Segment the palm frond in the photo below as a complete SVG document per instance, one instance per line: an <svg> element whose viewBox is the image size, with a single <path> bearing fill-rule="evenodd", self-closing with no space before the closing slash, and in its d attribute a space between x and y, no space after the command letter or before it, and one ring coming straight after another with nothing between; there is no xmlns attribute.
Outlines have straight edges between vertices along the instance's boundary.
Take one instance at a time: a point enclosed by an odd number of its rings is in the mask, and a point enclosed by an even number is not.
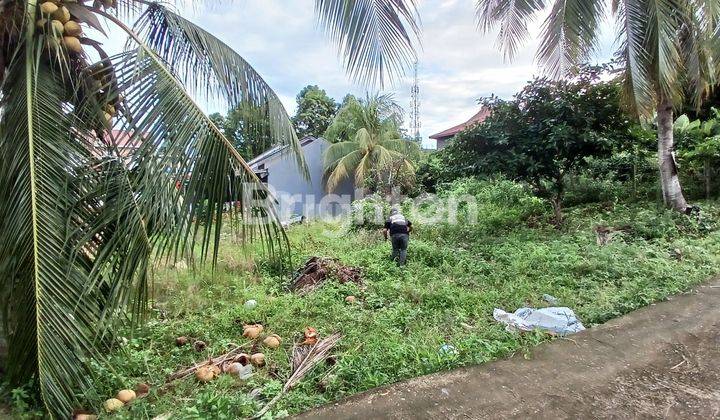
<svg viewBox="0 0 720 420"><path fill-rule="evenodd" d="M605 0L556 0L543 26L542 40L537 55L540 65L553 77L559 77L568 75L574 67L585 62L596 49L597 45L599 26L605 16Z"/></svg>
<svg viewBox="0 0 720 420"><path fill-rule="evenodd" d="M498 26L499 30L497 41L503 52L506 60L512 60L515 56L520 45L528 38L529 34L527 25L539 11L543 9L546 4L545 0L477 0L476 13L480 29L486 34Z"/></svg>
<svg viewBox="0 0 720 420"><path fill-rule="evenodd" d="M130 158L129 166L133 168L133 189L141 194L137 197L126 194L125 198L132 201L116 207L123 210L138 205L142 215L151 215L159 204L163 206L163 212L174 216L152 218L152 240L158 243L163 253L178 258L196 253L196 244L203 259L211 251L216 260L225 203L234 203L230 206L231 218L242 224L240 239L244 242L260 239L271 255L288 256L287 240L273 208L258 209L259 203L253 203L253 189L268 195L266 189L227 139L185 92L180 84L153 53L142 47L112 58L112 66L117 76L119 89L126 96L128 119L119 122L118 129L131 134L142 145ZM167 197L168 203L159 203L155 197Z"/></svg>
<svg viewBox="0 0 720 420"><path fill-rule="evenodd" d="M56 418L66 418L82 399L90 398L91 383L87 360L97 356L96 333L104 297L100 290L87 290L87 279L92 267L93 244L80 242L97 209L84 198L95 176L87 139L67 129L75 124L73 116L63 104L67 93L64 82L51 71L40 57L33 41L28 41L23 45L21 54L10 69L3 93L5 97L0 122L0 154L5 160L0 169L0 274L4 329L8 337L8 377L16 385L36 376L48 412Z"/></svg>
<svg viewBox="0 0 720 420"><path fill-rule="evenodd" d="M419 18L417 13L415 0L315 0L315 9L320 23L333 42L337 44L345 61L347 70L352 77L367 85L382 87L385 82L403 75L416 58L415 47L419 32Z"/></svg>
<svg viewBox="0 0 720 420"><path fill-rule="evenodd" d="M421 152L420 147L417 143L403 139L397 138L383 139L379 144L385 148L391 151L399 153L406 157L414 158L418 157L419 153Z"/></svg>
<svg viewBox="0 0 720 420"><path fill-rule="evenodd" d="M333 169L337 162L345 156L355 151L361 150L358 144L354 142L348 141L346 142L332 143L324 153L324 166L329 169Z"/></svg>
<svg viewBox="0 0 720 420"><path fill-rule="evenodd" d="M359 186L364 184L370 173L372 169L373 161L373 153L365 153L360 160L357 165L355 172L355 185Z"/></svg>
<svg viewBox="0 0 720 420"><path fill-rule="evenodd" d="M720 42L717 37L716 30L720 15L720 3L701 0L691 0L683 3L683 9L678 10L683 23L679 35L680 49L685 70L682 76L689 98L695 107L699 108L707 95L717 83L718 75L715 68L717 57L717 53L714 49Z"/></svg>
<svg viewBox="0 0 720 420"><path fill-rule="evenodd" d="M342 182L350 177L350 174L355 174L360 164L367 155L360 150L355 150L341 157L332 167L332 169L328 169L326 173L327 178L326 185L327 190L330 192L334 191ZM361 185L361 183L356 183L356 185Z"/></svg>
<svg viewBox="0 0 720 420"><path fill-rule="evenodd" d="M275 145L289 145L304 176L309 176L301 147L293 126L283 105L278 96L248 62L230 47L208 32L159 4L153 3L146 10L135 25L135 29L147 45L157 53L193 93L205 95L209 99L223 99L229 108L234 109L242 105L249 105L261 111L270 123L270 134ZM258 132L258 136L266 134Z"/></svg>
<svg viewBox="0 0 720 420"><path fill-rule="evenodd" d="M643 116L653 116L656 94L656 90L653 78L652 64L653 60L650 52L646 35L648 33L647 14L644 5L635 0L615 0L613 7L617 22L619 50L618 57L624 73L623 80L624 97L634 111Z"/></svg>
<svg viewBox="0 0 720 420"><path fill-rule="evenodd" d="M650 51L654 59L654 78L657 84L657 91L661 96L669 99L676 104L680 103L683 95L683 90L680 78L684 71L683 62L681 58L681 48L679 39L682 23L680 10L684 2L680 0L649 0L645 9L647 25L647 31L645 35L648 41Z"/></svg>
<svg viewBox="0 0 720 420"><path fill-rule="evenodd" d="M365 150L371 149L375 142L374 138L370 131L371 127L369 129L364 127L355 132L354 142L358 145L360 149Z"/></svg>
<svg viewBox="0 0 720 420"><path fill-rule="evenodd" d="M135 137L142 145L131 158L140 191L149 191L148 198L166 193L168 186L164 180L168 178L178 187L172 194L176 198L173 202L180 203L179 217L169 224L154 227L159 238L161 252L167 255L172 251L174 258L195 253L196 244L203 259L211 252L216 261L225 204L234 203L230 207L230 219L241 227L237 233L243 243L258 240L262 243L268 253L281 259L289 256L289 245L268 191L235 148L192 99L162 59L129 28L112 17L100 12L129 34L138 45L138 49L120 55L111 60L119 88L125 97L126 108L132 112L117 127ZM150 212L151 203L140 203ZM162 172L166 177L154 176Z"/></svg>

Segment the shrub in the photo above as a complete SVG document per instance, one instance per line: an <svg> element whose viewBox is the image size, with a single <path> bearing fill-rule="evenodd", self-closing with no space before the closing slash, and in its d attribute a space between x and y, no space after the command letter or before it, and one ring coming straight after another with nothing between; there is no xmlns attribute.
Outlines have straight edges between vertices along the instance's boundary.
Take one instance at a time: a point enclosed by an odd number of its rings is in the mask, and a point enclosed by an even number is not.
<svg viewBox="0 0 720 420"><path fill-rule="evenodd" d="M350 223L352 229L379 229L383 227L385 218L389 213L391 208L390 203L378 194L374 194L362 199L352 202L351 217Z"/></svg>
<svg viewBox="0 0 720 420"><path fill-rule="evenodd" d="M514 227L535 224L548 211L549 207L546 201L534 196L529 188L519 183L503 179L495 180L482 180L467 178L458 180L440 187L439 199L433 208L415 209L421 213L425 210L426 214L434 211L438 222L431 226L425 228L429 235L441 238L452 238L463 242L470 236L485 235L495 231L506 231ZM458 209L455 214L450 214L454 209ZM411 217L419 218L416 214Z"/></svg>
<svg viewBox="0 0 720 420"><path fill-rule="evenodd" d="M602 202L614 202L625 195L626 191L626 187L620 181L616 180L614 176L592 177L585 174L567 177L567 190L565 198L565 206L574 206L584 204Z"/></svg>

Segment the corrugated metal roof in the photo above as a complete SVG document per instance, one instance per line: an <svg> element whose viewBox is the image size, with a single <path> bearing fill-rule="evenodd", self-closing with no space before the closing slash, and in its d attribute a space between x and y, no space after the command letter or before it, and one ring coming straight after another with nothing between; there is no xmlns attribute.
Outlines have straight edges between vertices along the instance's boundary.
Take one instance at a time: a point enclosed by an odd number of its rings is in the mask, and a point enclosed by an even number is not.
<svg viewBox="0 0 720 420"><path fill-rule="evenodd" d="M247 164L251 167L257 166L262 163L266 160L278 154L286 151L290 147L287 145L282 146L276 146L262 153L253 159ZM318 139L314 137L309 136L304 138L299 142L302 148Z"/></svg>

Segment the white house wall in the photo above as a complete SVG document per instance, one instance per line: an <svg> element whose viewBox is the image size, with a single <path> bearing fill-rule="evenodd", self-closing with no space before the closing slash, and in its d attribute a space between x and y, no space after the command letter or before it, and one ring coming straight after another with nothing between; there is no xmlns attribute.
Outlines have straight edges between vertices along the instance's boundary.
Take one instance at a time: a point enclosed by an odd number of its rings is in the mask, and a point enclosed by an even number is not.
<svg viewBox="0 0 720 420"><path fill-rule="evenodd" d="M263 164L268 172L268 184L278 200L281 220L288 220L294 216L304 216L310 219L314 219L327 216L335 216L348 212L350 203L354 198L354 184L351 179L346 180L338 189L331 194L325 191L324 178L324 153L331 144L323 139L316 139L302 147L310 176L309 180L305 179L298 168L294 157L287 153L279 153L253 165L254 169Z"/></svg>

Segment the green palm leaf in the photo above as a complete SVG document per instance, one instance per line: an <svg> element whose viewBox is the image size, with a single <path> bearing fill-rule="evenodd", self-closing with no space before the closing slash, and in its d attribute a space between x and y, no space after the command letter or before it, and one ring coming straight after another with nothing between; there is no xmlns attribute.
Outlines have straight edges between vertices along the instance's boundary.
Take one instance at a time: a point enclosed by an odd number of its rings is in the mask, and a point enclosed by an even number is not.
<svg viewBox="0 0 720 420"><path fill-rule="evenodd" d="M605 15L605 0L556 0L550 13L544 23L541 44L537 54L540 64L554 77L561 76L568 73L577 63L584 62L596 50L599 26Z"/></svg>
<svg viewBox="0 0 720 420"><path fill-rule="evenodd" d="M36 376L48 411L58 417L67 417L80 400L92 396L83 394L91 389L87 358L96 355L96 325L105 299L100 290L87 290L88 278L93 262L87 252L95 244L80 242L96 210L85 198L87 186L97 182L86 140L66 129L76 123L63 106L66 91L64 81L54 75L40 58L33 41L26 41L22 49L22 59L16 59L8 73L0 131L0 154L7 160L0 167L0 267L4 329L9 337L8 376L14 384Z"/></svg>
<svg viewBox="0 0 720 420"><path fill-rule="evenodd" d="M618 28L619 54L620 62L624 74L623 83L626 101L631 104L631 108L641 115L650 115L654 112L656 93L654 84L652 80L652 58L644 34L648 31L646 19L646 13L642 5L634 0L614 0L613 11L617 18Z"/></svg>
<svg viewBox="0 0 720 420"><path fill-rule="evenodd" d="M543 0L478 0L476 12L481 30L486 33L499 26L498 43L502 49L506 59L510 60L514 58L521 43L529 37L528 23L536 13L543 9L547 3Z"/></svg>
<svg viewBox="0 0 720 420"><path fill-rule="evenodd" d="M270 134L277 145L289 145L303 174L307 177L308 172L297 136L285 108L277 95L245 59L224 43L206 31L159 4L151 4L135 25L135 29L150 49L158 54L191 92L203 95L211 99L224 99L228 108L234 109L243 104L247 104L259 110L270 122Z"/></svg>
<svg viewBox="0 0 720 420"><path fill-rule="evenodd" d="M412 167L408 160L419 157L419 146L412 142L399 138L400 110L390 95L368 95L364 101L350 100L339 112L328 131L333 133L335 138L342 137L343 141L333 144L326 150L324 158L325 174L327 179L326 186L329 191L333 191L342 181L349 178L350 174L354 174L355 185L361 186L373 170L377 171L395 161L403 161L403 165Z"/></svg>
<svg viewBox="0 0 720 420"><path fill-rule="evenodd" d="M382 86L385 81L404 75L408 67L416 58L415 45L419 31L419 26L415 0L315 0L316 12L321 24L334 43L339 45L341 54L344 58L348 72L357 80L365 84Z"/></svg>

